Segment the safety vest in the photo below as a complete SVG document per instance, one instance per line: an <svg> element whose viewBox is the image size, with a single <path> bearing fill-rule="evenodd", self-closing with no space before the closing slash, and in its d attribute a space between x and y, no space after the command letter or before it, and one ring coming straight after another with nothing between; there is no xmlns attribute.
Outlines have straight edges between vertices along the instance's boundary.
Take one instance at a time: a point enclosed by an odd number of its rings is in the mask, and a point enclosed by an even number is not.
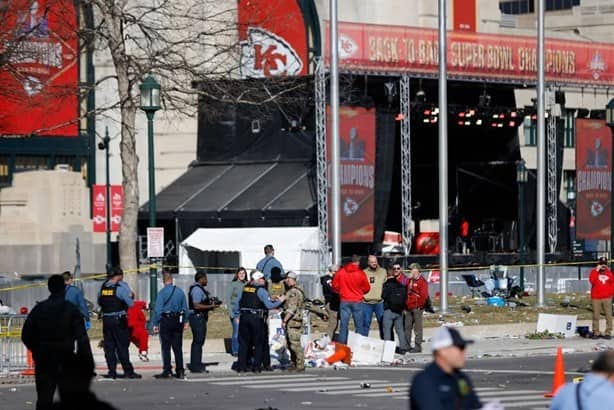
<svg viewBox="0 0 614 410"><path fill-rule="evenodd" d="M255 286L251 284L247 284L249 285L244 286L242 295L239 304L240 308L243 309L266 310L266 307L263 302L259 299L257 295L257 291L260 287Z"/></svg>
<svg viewBox="0 0 614 410"><path fill-rule="evenodd" d="M101 308L102 312L106 314L124 311L127 309L127 304L117 296L118 283L112 284L114 283L106 282L101 288L98 300L98 302Z"/></svg>
<svg viewBox="0 0 614 410"><path fill-rule="evenodd" d="M275 283L269 280L268 287L269 294L271 298L278 297L279 297L285 294L285 289L284 282L279 282Z"/></svg>

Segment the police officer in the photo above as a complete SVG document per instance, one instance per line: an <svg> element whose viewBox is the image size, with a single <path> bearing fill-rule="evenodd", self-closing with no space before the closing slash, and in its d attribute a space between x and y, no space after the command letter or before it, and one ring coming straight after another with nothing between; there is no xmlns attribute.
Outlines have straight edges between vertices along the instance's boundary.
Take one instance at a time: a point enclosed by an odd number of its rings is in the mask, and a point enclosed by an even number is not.
<svg viewBox="0 0 614 410"><path fill-rule="evenodd" d="M103 324L103 336L105 357L108 368L108 373L102 377L114 379L117 378L116 368L118 358L124 371L124 377L132 379L140 379L142 376L134 372L134 368L129 359L129 354L130 332L127 323L127 308L132 306L134 302L131 297L132 292L126 283L122 281L123 277L123 271L118 267L113 269L109 274L106 281L101 288L98 299L98 303L101 308Z"/></svg>
<svg viewBox="0 0 614 410"><path fill-rule="evenodd" d="M189 322L193 336L191 346L190 363L187 368L193 373L206 373L207 371L202 360L202 352L206 337L208 316L209 312L220 305L213 304L210 299L210 294L205 288L208 282L206 273L198 272L195 275L195 283L189 287L188 295L190 314Z"/></svg>
<svg viewBox="0 0 614 410"><path fill-rule="evenodd" d="M90 329L91 325L89 312L83 293L81 289L73 285L73 279L72 274L68 271L61 273L65 283L65 300L75 305L83 317L85 321L86 330Z"/></svg>
<svg viewBox="0 0 614 410"><path fill-rule="evenodd" d="M284 310L282 325L286 332L288 348L290 352L292 365L290 369L300 372L305 372L304 359L304 354L301 342L302 329L303 325L304 294L303 290L296 284L297 274L291 271L287 273L286 282L288 289L285 295Z"/></svg>
<svg viewBox="0 0 614 410"><path fill-rule="evenodd" d="M265 287L265 281L264 276L261 272L257 271L252 274L252 279L248 284L244 286L238 297L238 302L240 314L239 327L239 352L237 368L237 372L246 372L248 368L248 357L253 349L254 360L251 371L258 372L262 371L262 365L264 348L268 345L268 340L265 339L266 331L266 318L268 314L268 309L274 309L280 306L286 298L283 294L277 301L272 301L268 292Z"/></svg>
<svg viewBox="0 0 614 410"><path fill-rule="evenodd" d="M187 318L188 308L184 292L178 287L173 285L173 279L170 272L163 272L163 279L164 287L159 293L156 302L152 319L154 334L159 332L163 365L163 369L162 373L153 376L158 379L172 377L171 356L171 347L175 358L175 377L182 379L186 376L183 365L182 340L184 326L187 322Z"/></svg>
<svg viewBox="0 0 614 410"><path fill-rule="evenodd" d="M74 305L65 300L65 287L64 280L61 275L52 275L48 281L48 288L51 294L48 299L37 304L28 316L24 324L21 335L23 343L31 352L36 363L35 372L35 380L37 395L36 410L51 409L56 387L63 388L65 381L66 363L72 359L90 366L88 377L93 375L93 358L89 341L81 314Z"/></svg>

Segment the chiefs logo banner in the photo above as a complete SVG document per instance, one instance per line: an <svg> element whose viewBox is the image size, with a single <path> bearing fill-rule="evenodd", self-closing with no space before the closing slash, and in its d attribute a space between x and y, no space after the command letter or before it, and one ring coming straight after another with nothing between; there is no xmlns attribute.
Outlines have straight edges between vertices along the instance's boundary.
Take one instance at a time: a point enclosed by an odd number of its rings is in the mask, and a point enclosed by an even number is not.
<svg viewBox="0 0 614 410"><path fill-rule="evenodd" d="M612 202L611 197L611 159L612 139L611 132L603 120L576 119L576 177L577 183L576 222L576 236L581 239L598 239L605 240L610 239L610 222Z"/></svg>
<svg viewBox="0 0 614 410"><path fill-rule="evenodd" d="M6 5L2 15L4 19L0 28L0 54L6 56L7 60L0 67L0 135L17 137L34 134L49 136L69 136L73 137L78 135L78 26L74 3L72 0L9 0L1 3Z"/></svg>
<svg viewBox="0 0 614 410"><path fill-rule="evenodd" d="M275 76L290 76L303 75L307 73L307 36L302 12L296 0L240 0L238 12L239 26L239 37L241 41L240 68L242 78L261 78Z"/></svg>

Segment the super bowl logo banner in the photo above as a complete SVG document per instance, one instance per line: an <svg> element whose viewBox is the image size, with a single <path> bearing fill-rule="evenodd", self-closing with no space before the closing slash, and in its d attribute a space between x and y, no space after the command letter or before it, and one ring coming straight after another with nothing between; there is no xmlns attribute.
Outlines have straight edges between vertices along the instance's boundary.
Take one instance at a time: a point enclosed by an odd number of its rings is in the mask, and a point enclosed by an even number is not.
<svg viewBox="0 0 614 410"><path fill-rule="evenodd" d="M340 166L341 226L343 242L372 242L374 233L374 192L375 170L376 116L375 109L345 106L340 108L339 119L340 141ZM330 179L330 142L327 149L328 173ZM330 124L330 108L327 113L327 124ZM331 135L329 129L326 135Z"/></svg>
<svg viewBox="0 0 614 410"><path fill-rule="evenodd" d="M78 25L74 2L70 0L8 0L3 14L4 20L0 29L0 53L6 56L6 62L0 66L0 136L26 136L32 134L51 136L78 136Z"/></svg>
<svg viewBox="0 0 614 410"><path fill-rule="evenodd" d="M281 0L240 0L238 12L240 47L240 70L242 78L260 78L276 76L292 76L303 75L307 73L307 36L302 12L297 1Z"/></svg>
<svg viewBox="0 0 614 410"><path fill-rule="evenodd" d="M611 161L612 139L611 132L603 120L576 119L576 178L577 182L576 225L576 236L581 239L605 240L610 239L610 217L612 204L611 195Z"/></svg>

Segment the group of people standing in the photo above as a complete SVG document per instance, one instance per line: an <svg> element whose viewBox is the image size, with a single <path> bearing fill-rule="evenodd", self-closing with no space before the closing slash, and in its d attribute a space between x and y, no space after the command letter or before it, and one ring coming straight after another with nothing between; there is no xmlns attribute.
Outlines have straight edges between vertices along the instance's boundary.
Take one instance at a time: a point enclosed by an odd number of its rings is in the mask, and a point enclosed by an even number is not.
<svg viewBox="0 0 614 410"><path fill-rule="evenodd" d="M341 343L347 344L349 324L352 317L356 332L364 336L368 336L374 314L378 323L379 337L384 340L394 340L393 329L397 332L399 353L412 352L421 352L423 339L423 314L428 298L428 284L421 274L419 264L413 262L409 267L409 274L404 274L402 267L398 262L386 268L381 267L375 254L367 257L367 266L364 270L360 268L360 256L353 255L350 263L340 268L334 265L329 270L321 279L322 288L329 314L329 321L328 333L331 338ZM415 337L414 347L409 347L414 333Z"/></svg>

